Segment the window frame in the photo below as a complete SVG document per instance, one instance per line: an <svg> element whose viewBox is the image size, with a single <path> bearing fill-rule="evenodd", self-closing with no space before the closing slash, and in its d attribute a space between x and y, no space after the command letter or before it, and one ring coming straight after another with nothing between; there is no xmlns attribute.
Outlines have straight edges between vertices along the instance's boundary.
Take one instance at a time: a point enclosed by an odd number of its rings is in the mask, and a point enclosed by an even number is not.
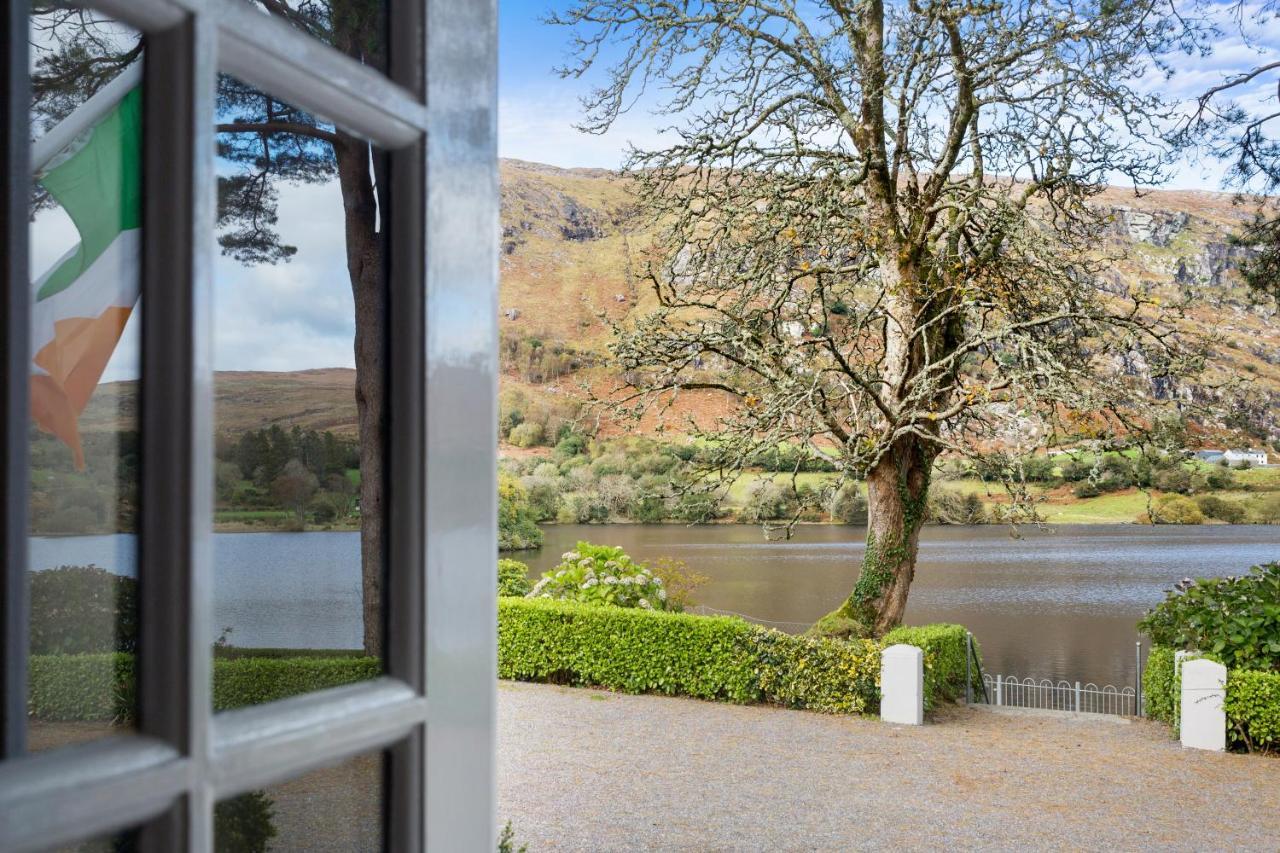
<svg viewBox="0 0 1280 853"><path fill-rule="evenodd" d="M0 137L0 166L10 178L0 217L6 247L0 317L8 343L0 377L0 494L4 597L0 612L0 850L35 850L137 826L144 851L212 851L212 810L218 800L371 751L385 750L385 840L391 850L493 850L495 823L496 592L492 565L496 548L496 450L497 331L496 0L388 0L390 68L381 75L238 0L92 0L82 2L147 34L145 110L166 122L145 121L141 428L143 439L139 560L138 732L36 755L25 755L27 620L29 292L28 3L8 2L0 33L7 57L0 78L8 109ZM216 186L214 176L215 81L223 71L334 120L389 150L390 186L386 571L384 578L385 675L375 680L230 712L211 712L213 428L212 303Z"/></svg>

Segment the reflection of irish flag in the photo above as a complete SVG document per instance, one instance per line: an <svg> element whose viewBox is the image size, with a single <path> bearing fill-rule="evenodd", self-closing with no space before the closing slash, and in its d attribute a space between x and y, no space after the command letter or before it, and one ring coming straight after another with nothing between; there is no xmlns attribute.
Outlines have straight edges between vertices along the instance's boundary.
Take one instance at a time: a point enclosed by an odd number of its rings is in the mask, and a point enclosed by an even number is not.
<svg viewBox="0 0 1280 853"><path fill-rule="evenodd" d="M78 469L85 465L77 421L99 381L139 297L140 262L142 109L139 66L133 67L105 87L33 145L33 163L37 180L66 211L78 231L81 242L33 284L32 334L33 368L31 390L32 416L41 428L57 436L72 449Z"/></svg>

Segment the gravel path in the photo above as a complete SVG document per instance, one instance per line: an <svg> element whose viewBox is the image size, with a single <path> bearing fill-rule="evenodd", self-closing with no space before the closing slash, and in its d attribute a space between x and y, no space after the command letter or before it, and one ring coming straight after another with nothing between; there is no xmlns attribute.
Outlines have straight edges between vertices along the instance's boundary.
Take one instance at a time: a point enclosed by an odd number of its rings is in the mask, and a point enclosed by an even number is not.
<svg viewBox="0 0 1280 853"><path fill-rule="evenodd" d="M1184 751L1162 726L1144 721L948 708L920 729L880 724L877 720L500 681L498 748L499 813L531 851L739 850L960 849L1280 850L1280 758Z"/></svg>

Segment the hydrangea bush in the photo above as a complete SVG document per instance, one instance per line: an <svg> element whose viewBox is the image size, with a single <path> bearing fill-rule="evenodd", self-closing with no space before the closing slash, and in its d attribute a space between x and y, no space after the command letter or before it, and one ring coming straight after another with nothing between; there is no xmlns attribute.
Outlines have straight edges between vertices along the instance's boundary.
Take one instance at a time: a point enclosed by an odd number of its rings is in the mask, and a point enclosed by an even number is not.
<svg viewBox="0 0 1280 853"><path fill-rule="evenodd" d="M659 610L667 610L667 592L663 583L645 564L635 562L620 548L579 541L574 550L563 553L561 564L541 577L527 597L569 600L592 604Z"/></svg>

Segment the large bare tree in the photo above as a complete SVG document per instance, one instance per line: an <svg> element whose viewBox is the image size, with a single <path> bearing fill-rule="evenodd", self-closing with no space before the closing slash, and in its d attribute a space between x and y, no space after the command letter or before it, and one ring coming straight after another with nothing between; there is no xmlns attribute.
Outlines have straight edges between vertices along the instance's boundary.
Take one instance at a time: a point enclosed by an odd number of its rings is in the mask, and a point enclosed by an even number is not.
<svg viewBox="0 0 1280 853"><path fill-rule="evenodd" d="M1213 154L1231 164L1224 183L1240 191L1242 200L1250 199L1255 205L1254 219L1235 237L1238 243L1255 250L1240 270L1253 290L1280 303L1280 200L1272 195L1280 189L1280 53L1259 36L1280 27L1280 0L1265 0L1257 4L1240 1L1230 4L1231 18L1226 24L1237 33L1244 46L1257 51L1257 65L1227 76L1201 94L1194 110L1180 130L1180 142L1187 144L1207 144ZM1264 95L1251 101L1243 99L1255 87Z"/></svg>
<svg viewBox="0 0 1280 853"><path fill-rule="evenodd" d="M297 249L283 241L277 228L279 185L337 180L341 193L347 269L354 300L356 396L360 452L361 542L364 648L371 655L381 654L383 543L383 452L386 412L383 390L386 367L386 239L378 224L378 209L385 204L385 159L369 142L224 74L218 82L218 133L219 175L218 237L223 253L245 264L287 263ZM54 124L142 55L145 43L97 14L42 1L32 5L35 58L33 120L46 126ZM256 0L256 5L363 64L385 68L385 4L380 0Z"/></svg>
<svg viewBox="0 0 1280 853"><path fill-rule="evenodd" d="M1143 187L1163 180L1171 154L1161 142L1167 105L1150 93L1159 57L1193 35L1154 2L1024 0L1020 2L717 0L581 0L550 20L573 28L574 61L566 75L603 74L586 104L584 129L602 133L632 104L656 98L672 119L669 146L631 153L626 170L658 235L644 266L657 303L618 330L613 349L630 387L621 394L635 415L668 404L683 391L707 389L728 395L732 410L711 427L690 427L712 439L722 473L783 442L832 457L843 472L867 479L869 523L861 572L847 600L815 627L830 634L882 633L901 622L914 572L934 461L943 451L972 455L1021 436L1034 446L1090 440L1103 449L1132 445L1156 426L1180 379L1199 370L1203 352L1180 334L1180 308L1144 291L1106 292L1098 283L1110 263L1099 237L1106 216L1089 201L1110 182Z"/></svg>

